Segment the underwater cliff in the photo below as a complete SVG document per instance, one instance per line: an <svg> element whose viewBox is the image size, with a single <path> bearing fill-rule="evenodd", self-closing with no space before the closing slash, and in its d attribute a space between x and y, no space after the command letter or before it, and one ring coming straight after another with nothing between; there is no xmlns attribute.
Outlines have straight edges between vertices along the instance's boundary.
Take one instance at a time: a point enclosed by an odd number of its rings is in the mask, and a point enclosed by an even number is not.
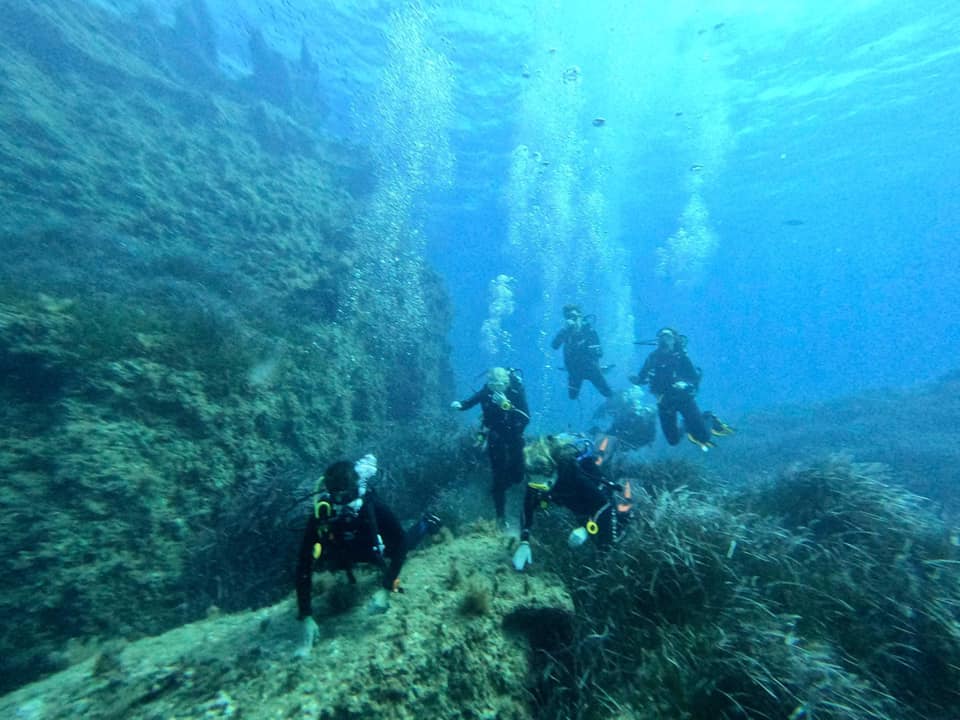
<svg viewBox="0 0 960 720"><path fill-rule="evenodd" d="M0 474L3 478L1 610L10 619L0 639L0 691L59 667L68 638L80 645L92 638L154 634L201 616L211 604L234 609L277 599L287 591L294 559L264 553L265 530L288 542L287 518L251 519L252 508L288 508L295 488L315 481L318 467L340 455L397 445L431 447L423 428L443 429L449 421L438 412L452 385L445 338L449 321L448 299L438 278L425 264L412 262L367 281L380 241L355 229L377 180L377 167L367 151L318 129L323 105L316 64L305 47L299 61L287 61L253 33L251 75L229 78L217 66L216 29L200 0L182 3L173 24L162 24L146 6L129 20L80 1L0 2L0 162ZM367 311L371 296L396 316ZM418 297L416 323L405 322L413 296Z"/></svg>

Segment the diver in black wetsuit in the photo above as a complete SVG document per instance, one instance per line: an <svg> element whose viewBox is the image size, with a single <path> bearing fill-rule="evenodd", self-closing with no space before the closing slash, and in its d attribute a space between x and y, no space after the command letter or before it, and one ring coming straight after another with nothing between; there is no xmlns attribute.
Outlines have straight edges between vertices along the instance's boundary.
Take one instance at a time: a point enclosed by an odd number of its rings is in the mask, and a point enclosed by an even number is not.
<svg viewBox="0 0 960 720"><path fill-rule="evenodd" d="M521 571L533 561L529 542L535 511L548 504L556 504L571 510L578 524L568 537L569 547L577 547L593 536L601 546L607 546L621 539L632 511L631 492L629 482L622 487L614 483L601 472L601 458L594 454L592 444L582 436L559 435L540 438L525 448L525 467L528 477L521 523L520 544L514 554L513 563L516 570Z"/></svg>
<svg viewBox="0 0 960 720"><path fill-rule="evenodd" d="M319 630L311 614L312 574L315 563L331 572L344 570L351 584L356 582L353 572L354 564L375 564L382 569L381 584L384 592L402 592L398 577L408 551L414 549L423 537L439 529L439 518L426 514L406 533L394 514L367 486L367 482L376 472L376 458L368 454L355 464L347 461L336 462L326 469L299 550L296 578L298 617L302 623L302 642L299 653L308 653ZM380 603L386 607L384 598Z"/></svg>
<svg viewBox="0 0 960 720"><path fill-rule="evenodd" d="M564 347L564 362L568 377L568 394L571 399L577 399L583 380L589 380L601 395L608 398L613 394L602 372L599 361L603 354L597 331L590 325L579 306L567 304L563 309L565 325L552 340L551 346L555 350Z"/></svg>
<svg viewBox="0 0 960 720"><path fill-rule="evenodd" d="M505 527L505 493L510 486L523 480L524 467L523 452L524 445L523 432L530 420L527 401L521 375L518 370L495 367L488 371L488 377L486 385L467 400L451 402L451 407L457 410L467 410L480 403L482 411L483 426L486 430L486 440L493 478L492 491L497 521L501 527Z"/></svg>
<svg viewBox="0 0 960 720"><path fill-rule="evenodd" d="M657 335L657 347L647 358L640 372L628 379L635 385L649 384L651 393L657 397L659 418L664 435L670 445L675 445L680 441L681 433L677 421L677 413L682 416L688 439L705 451L714 446L712 436L732 435L734 431L711 412L700 412L695 399L701 377L701 371L695 367L686 352L686 338L671 328L662 328Z"/></svg>

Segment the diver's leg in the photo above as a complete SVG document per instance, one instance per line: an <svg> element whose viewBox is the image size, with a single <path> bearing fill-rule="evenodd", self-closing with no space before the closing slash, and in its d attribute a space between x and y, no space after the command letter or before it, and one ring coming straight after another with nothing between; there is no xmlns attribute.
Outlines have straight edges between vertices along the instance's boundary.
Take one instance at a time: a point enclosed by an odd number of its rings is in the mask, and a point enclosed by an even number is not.
<svg viewBox="0 0 960 720"><path fill-rule="evenodd" d="M600 394L607 398L611 397L613 393L602 372L598 365L591 370L590 380Z"/></svg>
<svg viewBox="0 0 960 720"><path fill-rule="evenodd" d="M677 415L676 411L673 407L661 402L658 407L658 412L663 433L665 438L670 445L678 445L680 438L680 432L677 422Z"/></svg>
<svg viewBox="0 0 960 720"><path fill-rule="evenodd" d="M507 447L506 456L506 481L507 487L521 483L524 478L525 467L524 462L524 441L522 432L510 439Z"/></svg>
<svg viewBox="0 0 960 720"><path fill-rule="evenodd" d="M406 531L405 538L407 551L411 551L417 548L424 538L439 531L442 523L439 517L430 513L425 513L417 522Z"/></svg>
<svg viewBox="0 0 960 720"><path fill-rule="evenodd" d="M685 429L699 444L704 445L710 444L711 434L709 429L704 421L704 417L697 405L694 399L690 396L680 407L680 412L683 417L684 425Z"/></svg>
<svg viewBox="0 0 960 720"><path fill-rule="evenodd" d="M583 377L572 373L568 375L568 394L570 399L577 399L583 381Z"/></svg>
<svg viewBox="0 0 960 720"><path fill-rule="evenodd" d="M499 525L505 523L505 502L506 488L504 484L495 479L492 489L492 493L496 518Z"/></svg>
<svg viewBox="0 0 960 720"><path fill-rule="evenodd" d="M492 478L491 494L493 498L495 511L498 522L502 522L505 518L505 495L510 476L509 467L508 444L501 438L492 436L488 448L491 462Z"/></svg>

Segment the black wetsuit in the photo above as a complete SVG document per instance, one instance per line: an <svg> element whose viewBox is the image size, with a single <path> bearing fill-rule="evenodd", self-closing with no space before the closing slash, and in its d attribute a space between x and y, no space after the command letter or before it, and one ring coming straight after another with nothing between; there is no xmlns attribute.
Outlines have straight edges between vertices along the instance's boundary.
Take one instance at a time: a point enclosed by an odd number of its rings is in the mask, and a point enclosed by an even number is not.
<svg viewBox="0 0 960 720"><path fill-rule="evenodd" d="M694 365L683 349L666 350L658 347L647 358L638 376L631 379L637 385L650 384L650 391L658 398L658 412L663 433L670 445L675 445L682 439L677 420L678 413L683 417L685 428L698 442L705 443L710 442L711 434L705 413L701 413L695 400L695 395L699 385L701 373ZM689 387L682 389L674 386L681 381L687 383Z"/></svg>
<svg viewBox="0 0 960 720"><path fill-rule="evenodd" d="M598 526L597 538L601 544L608 544L619 536L626 520L625 514L619 513L613 487L602 474L592 458L578 459L577 447L560 447L554 457L557 464L557 477L553 488L548 491L540 490L527 486L524 501L521 523L521 540L525 541L529 539L535 513L542 503L556 504L570 510L579 524L584 525L592 519Z"/></svg>
<svg viewBox="0 0 960 720"><path fill-rule="evenodd" d="M482 411L483 425L487 430L487 446L492 472L492 491L497 519L503 519L505 514L505 495L508 487L522 481L524 476L524 445L523 432L529 422L529 411L521 378L515 371L511 371L509 384L503 393L510 406L507 410L494 401L494 393L486 385L468 399L461 402L461 410L467 410L480 403Z"/></svg>
<svg viewBox="0 0 960 720"><path fill-rule="evenodd" d="M568 394L571 399L577 399L583 380L589 380L603 397L609 397L613 394L599 366L599 360L602 355L602 349L597 332L588 324L584 323L579 328L569 325L560 330L551 343L552 349L564 348L564 362L568 375Z"/></svg>
<svg viewBox="0 0 960 720"><path fill-rule="evenodd" d="M352 572L353 565L360 563L375 564L383 569L382 586L387 589L392 589L404 562L407 551L407 542L404 531L394 514L369 491L358 513L344 507L330 519L318 519L315 514L311 514L301 543L296 574L296 586L299 617L303 619L311 614L311 595L315 545L319 543L321 547L318 561L322 568L332 572L340 570L346 571L351 582L355 581ZM379 549L378 534L384 549Z"/></svg>

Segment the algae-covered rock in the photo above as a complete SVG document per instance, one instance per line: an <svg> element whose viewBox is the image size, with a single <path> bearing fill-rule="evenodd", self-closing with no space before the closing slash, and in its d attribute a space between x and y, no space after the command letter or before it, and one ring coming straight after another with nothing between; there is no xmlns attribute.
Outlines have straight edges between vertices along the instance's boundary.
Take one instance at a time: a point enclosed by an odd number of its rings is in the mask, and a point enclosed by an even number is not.
<svg viewBox="0 0 960 720"><path fill-rule="evenodd" d="M295 657L299 641L295 603L292 598L268 608L195 622L160 636L105 648L95 657L0 699L0 716L14 718L200 718L225 717L268 718L481 718L518 719L532 717L529 670L535 639L572 622L572 601L555 575L518 575L509 565L508 539L480 528L468 536L438 543L411 556L401 575L406 593L391 595L388 611L372 615L368 603L379 582L375 573L360 574L356 604L345 612L330 615L322 595L315 604L321 638L307 658ZM487 593L486 610L480 614L463 612L464 592ZM347 580L342 575L318 579L317 586L343 585Z"/></svg>
<svg viewBox="0 0 960 720"><path fill-rule="evenodd" d="M283 517L326 463L352 453L376 451L402 427L412 446L429 449L454 421L441 410L452 386L445 337L449 323L448 300L437 276L423 264L400 280L380 274L373 288L359 287L380 240L355 230L377 170L368 151L305 120L305 110L323 105L313 58L285 58L262 46L276 73L291 65L290 101L282 107L262 95L262 84L226 74L218 65L216 20L201 0L184 1L169 25L145 8L131 16L80 0L0 1L0 346L0 503L0 612L11 621L0 637L0 693L63 666L110 637L152 635L197 618L213 603L230 611L276 601L290 582L294 559L275 560L279 549L296 542ZM390 315L414 291L426 299L416 328L396 323ZM362 314L351 298L383 294L384 312ZM411 380L395 393L398 373Z"/></svg>

